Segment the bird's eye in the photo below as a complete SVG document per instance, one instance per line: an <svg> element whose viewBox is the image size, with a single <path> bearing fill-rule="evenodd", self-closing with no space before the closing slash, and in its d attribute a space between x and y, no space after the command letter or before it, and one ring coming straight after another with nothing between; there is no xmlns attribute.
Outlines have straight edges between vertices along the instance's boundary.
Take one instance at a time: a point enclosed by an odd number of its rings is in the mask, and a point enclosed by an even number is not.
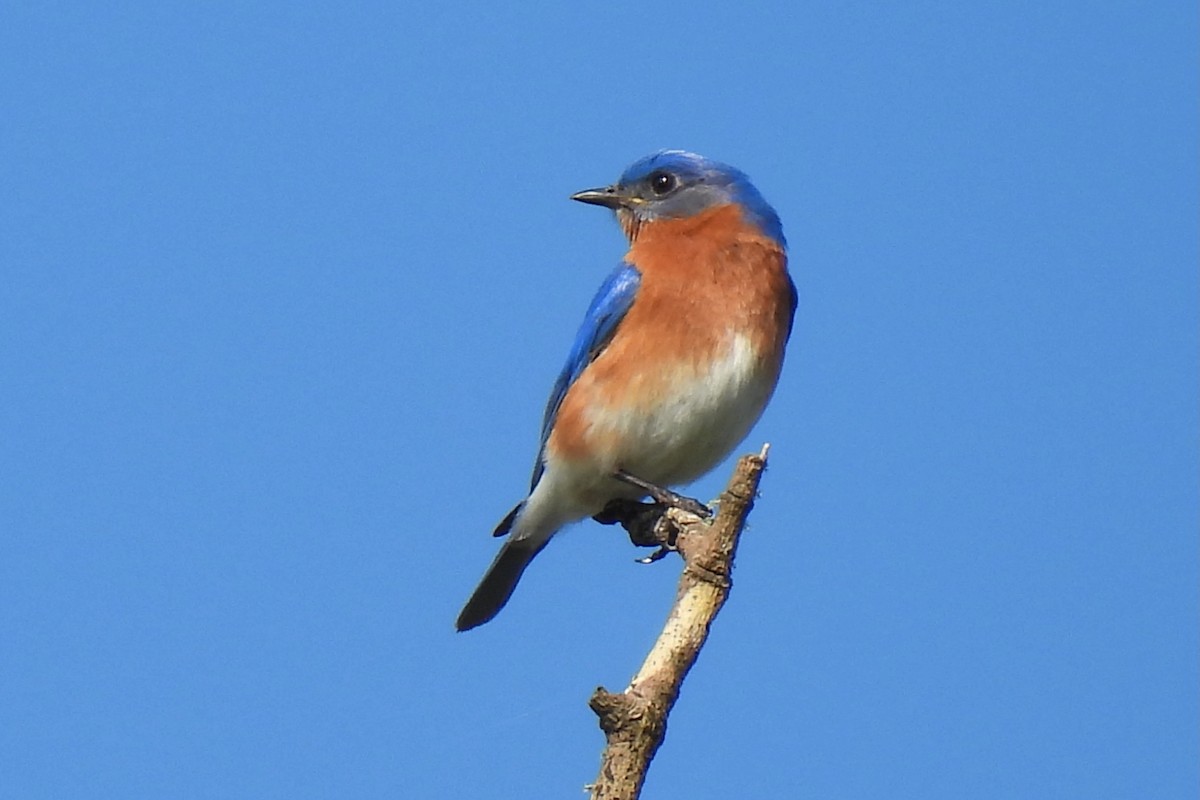
<svg viewBox="0 0 1200 800"><path fill-rule="evenodd" d="M660 171L651 175L649 179L649 184L652 191L657 195L661 196L667 194L676 187L676 179L672 174Z"/></svg>

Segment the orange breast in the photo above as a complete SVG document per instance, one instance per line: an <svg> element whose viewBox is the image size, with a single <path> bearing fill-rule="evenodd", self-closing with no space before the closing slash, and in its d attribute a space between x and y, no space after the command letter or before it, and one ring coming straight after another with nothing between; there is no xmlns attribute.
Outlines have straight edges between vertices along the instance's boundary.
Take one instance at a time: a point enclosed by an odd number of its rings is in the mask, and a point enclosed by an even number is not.
<svg viewBox="0 0 1200 800"><path fill-rule="evenodd" d="M611 430L594 429L591 410L598 406L635 414L664 401L677 388L705 374L713 359L721 357L739 335L748 341L767 378L774 382L781 364L791 313L785 253L777 243L746 223L737 206L722 206L685 219L644 224L626 259L643 274L637 297L608 346L584 371L564 397L549 444L552 453L568 458L587 457L599 450L619 448Z"/></svg>

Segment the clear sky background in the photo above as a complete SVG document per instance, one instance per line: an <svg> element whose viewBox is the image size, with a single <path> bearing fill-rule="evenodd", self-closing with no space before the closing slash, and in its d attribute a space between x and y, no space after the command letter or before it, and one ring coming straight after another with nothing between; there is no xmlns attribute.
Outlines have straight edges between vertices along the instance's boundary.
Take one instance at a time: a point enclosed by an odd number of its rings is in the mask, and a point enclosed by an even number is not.
<svg viewBox="0 0 1200 800"><path fill-rule="evenodd" d="M723 4L149 3L9 4L0 26L0 796L18 798L576 797L594 776L603 739L585 702L596 684L623 689L658 631L674 590L678 561L640 567L621 532L587 522L554 541L496 622L461 636L451 622L496 549L489 531L526 489L543 403L593 291L625 246L607 212L567 201L573 191L610 182L634 159L661 147L688 148L744 168L783 217L801 303L785 373L772 406L740 452L773 443L770 468L737 564L734 592L677 706L645 792L653 798L1194 798L1199 783L1197 10L1193 2L955 3ZM728 477L729 463L692 488L712 498Z"/></svg>

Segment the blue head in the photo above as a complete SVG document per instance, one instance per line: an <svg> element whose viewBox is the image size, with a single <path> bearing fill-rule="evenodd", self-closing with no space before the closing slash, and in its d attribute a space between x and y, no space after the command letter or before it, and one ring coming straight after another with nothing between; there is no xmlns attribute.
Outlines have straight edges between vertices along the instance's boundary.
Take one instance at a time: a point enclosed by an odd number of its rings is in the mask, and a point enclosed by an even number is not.
<svg viewBox="0 0 1200 800"><path fill-rule="evenodd" d="M684 218L717 206L736 204L741 208L746 219L781 245L785 245L781 223L774 209L769 205L743 172L731 166L681 150L662 150L639 160L626 169L616 184L607 187L579 192L572 199L614 209L624 230L632 239L642 224L658 220Z"/></svg>

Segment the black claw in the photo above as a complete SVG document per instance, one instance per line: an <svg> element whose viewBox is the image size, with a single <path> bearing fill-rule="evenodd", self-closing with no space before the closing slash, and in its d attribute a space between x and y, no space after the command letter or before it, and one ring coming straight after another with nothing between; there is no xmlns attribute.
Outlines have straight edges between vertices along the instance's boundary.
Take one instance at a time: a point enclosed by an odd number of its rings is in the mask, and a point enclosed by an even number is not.
<svg viewBox="0 0 1200 800"><path fill-rule="evenodd" d="M635 559L636 563L645 564L651 564L662 559L676 549L662 544L656 551L647 556L637 559Z"/></svg>
<svg viewBox="0 0 1200 800"><path fill-rule="evenodd" d="M656 502L662 505L675 507L704 519L711 517L714 513L706 505L695 499L686 497L671 490L643 480L619 469L614 474L615 478L643 490Z"/></svg>

